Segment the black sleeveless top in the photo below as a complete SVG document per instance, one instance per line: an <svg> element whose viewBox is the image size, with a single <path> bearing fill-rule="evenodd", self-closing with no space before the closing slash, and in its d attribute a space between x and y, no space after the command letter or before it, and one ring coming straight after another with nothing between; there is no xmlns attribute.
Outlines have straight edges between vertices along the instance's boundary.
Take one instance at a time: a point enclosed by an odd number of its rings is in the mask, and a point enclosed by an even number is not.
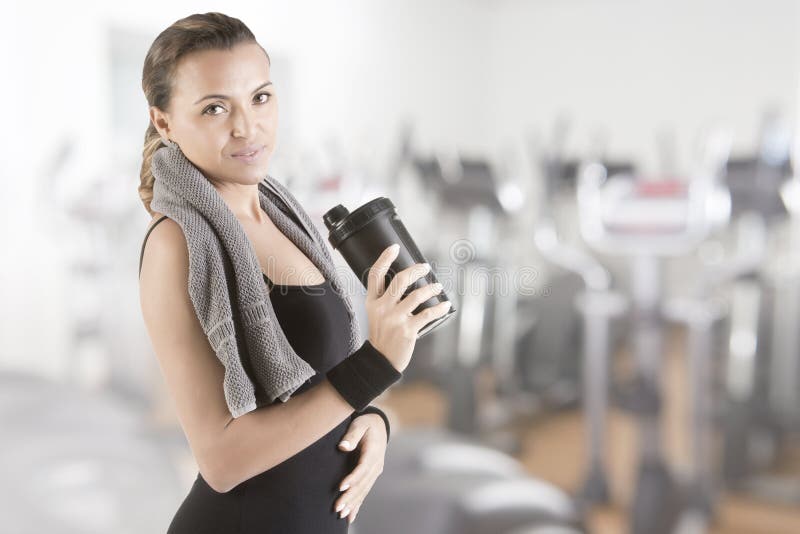
<svg viewBox="0 0 800 534"><path fill-rule="evenodd" d="M359 451L341 451L338 446L352 421L359 413L355 412L317 441L283 462L241 483L226 493L218 493L208 485L199 472L190 490L171 521L167 534L339 534L348 532L348 517L340 518L334 507L342 480L357 466ZM276 316L292 348L316 370L316 374L292 394L301 394L324 379L327 371L349 355L349 325L347 308L339 296L333 291L329 279L319 284L303 286L275 284L262 272ZM148 230L145 242L152 228L167 216L163 216Z"/></svg>

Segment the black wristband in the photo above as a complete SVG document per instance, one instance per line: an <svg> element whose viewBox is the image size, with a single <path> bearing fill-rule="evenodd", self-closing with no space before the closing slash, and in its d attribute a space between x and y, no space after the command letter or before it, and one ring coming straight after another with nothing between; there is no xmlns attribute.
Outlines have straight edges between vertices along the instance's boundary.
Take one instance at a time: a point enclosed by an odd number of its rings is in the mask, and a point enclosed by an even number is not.
<svg viewBox="0 0 800 534"><path fill-rule="evenodd" d="M356 417L362 415L371 413L379 415L383 420L386 428L387 442L388 444L390 433L390 424L387 416L381 409L377 407L372 405L368 405L362 410L356 413Z"/></svg>
<svg viewBox="0 0 800 534"><path fill-rule="evenodd" d="M370 402L402 377L402 373L395 368L390 361L367 340L362 345L362 346L327 372L326 377L343 398L357 411L363 410Z"/></svg>

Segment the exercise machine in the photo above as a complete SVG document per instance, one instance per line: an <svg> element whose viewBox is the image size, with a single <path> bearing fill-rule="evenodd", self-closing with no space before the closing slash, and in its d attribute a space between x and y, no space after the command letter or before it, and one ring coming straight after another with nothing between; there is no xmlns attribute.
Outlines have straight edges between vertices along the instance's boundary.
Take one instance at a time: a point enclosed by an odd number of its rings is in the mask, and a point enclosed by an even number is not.
<svg viewBox="0 0 800 534"><path fill-rule="evenodd" d="M609 176L601 163L589 162L581 169L577 193L581 233L586 243L599 253L622 256L630 262L630 290L633 307L633 344L636 363L636 383L630 406L636 413L639 423L640 460L634 500L630 520L632 534L668 534L678 522L683 502L682 493L663 456L659 416L662 402L660 382L663 350L662 334L663 316L661 308L663 297L662 269L664 258L685 255L699 245L709 234L726 222L730 212L730 200L727 191L718 181L729 151L730 139L723 136L711 136L702 164L689 180L669 179L652 180L624 173Z"/></svg>

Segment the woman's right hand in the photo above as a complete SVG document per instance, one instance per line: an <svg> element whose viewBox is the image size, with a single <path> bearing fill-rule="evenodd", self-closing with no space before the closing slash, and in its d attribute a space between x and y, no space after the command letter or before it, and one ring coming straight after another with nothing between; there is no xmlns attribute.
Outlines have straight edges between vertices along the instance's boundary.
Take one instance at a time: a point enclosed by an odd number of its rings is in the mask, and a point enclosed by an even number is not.
<svg viewBox="0 0 800 534"><path fill-rule="evenodd" d="M405 298L401 299L407 288L418 279L427 274L430 268L427 264L415 264L397 273L392 279L388 287L384 289L386 273L399 252L399 245L395 244L384 250L369 270L366 303L369 327L369 342L388 359L400 373L409 365L419 330L431 321L446 314L451 306L449 300L423 310L414 316L412 312L421 304L439 293L442 289L440 284L427 284L409 293Z"/></svg>

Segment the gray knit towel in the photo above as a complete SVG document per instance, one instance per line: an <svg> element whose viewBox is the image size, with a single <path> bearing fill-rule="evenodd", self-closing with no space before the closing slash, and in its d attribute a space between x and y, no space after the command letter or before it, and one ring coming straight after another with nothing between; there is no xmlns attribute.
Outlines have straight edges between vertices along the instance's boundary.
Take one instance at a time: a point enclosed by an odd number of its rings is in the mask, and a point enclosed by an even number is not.
<svg viewBox="0 0 800 534"><path fill-rule="evenodd" d="M225 369L223 387L230 414L235 418L278 399L285 403L294 391L315 374L315 370L293 350L277 320L255 251L242 226L218 192L201 172L190 162L178 147L165 147L157 149L152 160L152 172L155 178L151 208L178 222L187 241L189 256L189 276L188 291L199 321L212 347ZM350 355L361 345L359 328L350 298L344 290L325 240L298 201L281 183L267 175L258 186L261 207L275 224L315 265L345 303L350 319ZM292 212L303 224L305 231L287 214Z"/></svg>

